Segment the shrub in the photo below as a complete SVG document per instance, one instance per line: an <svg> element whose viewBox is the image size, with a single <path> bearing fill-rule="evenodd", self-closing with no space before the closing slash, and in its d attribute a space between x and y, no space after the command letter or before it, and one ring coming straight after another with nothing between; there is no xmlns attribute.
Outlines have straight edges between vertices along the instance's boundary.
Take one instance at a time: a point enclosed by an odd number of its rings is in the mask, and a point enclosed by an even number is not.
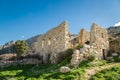
<svg viewBox="0 0 120 80"><path fill-rule="evenodd" d="M119 56L114 56L113 58L115 62L120 62L120 60Z"/></svg>
<svg viewBox="0 0 120 80"><path fill-rule="evenodd" d="M83 45L78 45L74 48L79 50L84 47L83 46Z"/></svg>
<svg viewBox="0 0 120 80"><path fill-rule="evenodd" d="M68 49L64 52L61 52L57 54L56 53L57 57L56 62L58 63L67 58L71 59L71 55L73 54L73 50L74 49L70 48Z"/></svg>
<svg viewBox="0 0 120 80"><path fill-rule="evenodd" d="M74 49L71 48L67 49L65 53L69 56L71 56L73 54L73 50Z"/></svg>
<svg viewBox="0 0 120 80"><path fill-rule="evenodd" d="M88 57L87 59L90 61L91 61L95 60L95 56L96 57L94 53L91 53Z"/></svg>

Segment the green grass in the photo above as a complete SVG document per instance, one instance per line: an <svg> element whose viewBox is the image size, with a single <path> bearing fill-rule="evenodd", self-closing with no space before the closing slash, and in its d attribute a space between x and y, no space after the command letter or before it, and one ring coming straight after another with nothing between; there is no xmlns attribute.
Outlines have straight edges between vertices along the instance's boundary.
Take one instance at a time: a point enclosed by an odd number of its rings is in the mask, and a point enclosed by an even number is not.
<svg viewBox="0 0 120 80"><path fill-rule="evenodd" d="M5 68L2 69L1 67L0 72L0 80L6 80L10 79L19 80L26 80L24 79L29 80L35 80L40 79L41 80L43 77L45 79L49 77L51 75L56 73L54 72L58 72L58 70L57 69L62 66L70 62L70 60L68 59L63 60L60 64L56 65L49 64L47 65L37 65L39 66L33 65L24 65L12 66Z"/></svg>
<svg viewBox="0 0 120 80"><path fill-rule="evenodd" d="M57 80L55 79L60 80L84 80L83 78L83 74L85 71L85 69L92 68L97 66L101 66L107 64L109 64L105 61L97 61L97 64L91 64L91 62L87 61L85 61L81 62L79 66L76 68L72 68L72 66L70 72L66 73L60 73L59 70L60 67L65 65L69 63L70 61L70 59L66 59L64 60L60 63L56 65L49 64L47 65L37 65L39 66L33 65L24 65L12 66L5 68L1 68L0 71L0 80L6 80L10 79L13 80L11 79L16 80Z"/></svg>
<svg viewBox="0 0 120 80"><path fill-rule="evenodd" d="M91 80L120 80L120 65L116 66L115 66L111 68L103 70L99 72L98 72L93 76L92 76Z"/></svg>

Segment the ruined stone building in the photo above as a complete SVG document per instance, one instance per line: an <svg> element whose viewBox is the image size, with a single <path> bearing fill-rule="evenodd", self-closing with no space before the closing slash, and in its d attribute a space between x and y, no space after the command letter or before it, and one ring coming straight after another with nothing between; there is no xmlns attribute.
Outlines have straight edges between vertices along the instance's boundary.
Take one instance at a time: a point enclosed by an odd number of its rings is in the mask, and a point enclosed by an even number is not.
<svg viewBox="0 0 120 80"><path fill-rule="evenodd" d="M95 49L98 53L99 59L105 59L105 58L107 54L108 48L109 50L109 46L108 35L107 30L101 27L94 23L93 24L91 28L90 37L90 42L93 47L95 47Z"/></svg>
<svg viewBox="0 0 120 80"><path fill-rule="evenodd" d="M108 48L109 50L109 46L108 37L107 30L106 30L103 28L102 28L98 25L94 23L92 25L90 32L85 31L87 30L81 29L78 35L73 35L69 33L68 28L68 23L65 21L56 27L50 30L46 33L40 36L34 46L35 46L35 53L36 53L40 54L43 58L43 62L48 63L46 62L51 61L51 63L55 63L55 62L54 60L53 62L53 57L55 61L56 59L55 59L58 53L59 55L61 51L62 52L63 52L69 48L72 48L78 45L82 45L87 44L92 46L95 47L94 50L95 48L99 56L99 59L104 59L106 55Z"/></svg>

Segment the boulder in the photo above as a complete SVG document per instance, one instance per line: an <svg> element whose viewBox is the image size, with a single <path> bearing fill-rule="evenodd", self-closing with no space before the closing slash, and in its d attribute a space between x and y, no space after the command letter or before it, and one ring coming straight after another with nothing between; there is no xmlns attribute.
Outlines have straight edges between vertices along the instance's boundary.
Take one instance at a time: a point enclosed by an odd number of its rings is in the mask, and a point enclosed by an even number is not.
<svg viewBox="0 0 120 80"><path fill-rule="evenodd" d="M62 73L66 73L70 72L70 68L65 66L61 66L63 67L60 67L60 72Z"/></svg>
<svg viewBox="0 0 120 80"><path fill-rule="evenodd" d="M80 51L80 53L84 53L85 49L84 51L84 48L81 48Z"/></svg>
<svg viewBox="0 0 120 80"><path fill-rule="evenodd" d="M79 50L76 50L72 53L75 54L80 54Z"/></svg>
<svg viewBox="0 0 120 80"><path fill-rule="evenodd" d="M118 54L116 53L112 53L112 56L118 56Z"/></svg>
<svg viewBox="0 0 120 80"><path fill-rule="evenodd" d="M75 67L76 65L77 67L80 62L80 60L78 60L72 59L71 62L71 66L74 66Z"/></svg>
<svg viewBox="0 0 120 80"><path fill-rule="evenodd" d="M84 43L83 48L90 48L90 45L85 44Z"/></svg>
<svg viewBox="0 0 120 80"><path fill-rule="evenodd" d="M112 61L113 61L113 57L107 57L107 60Z"/></svg>
<svg viewBox="0 0 120 80"><path fill-rule="evenodd" d="M87 49L86 47L85 52L89 53L87 52L89 51L88 48Z"/></svg>
<svg viewBox="0 0 120 80"><path fill-rule="evenodd" d="M91 47L89 50L89 53L93 53L94 51Z"/></svg>

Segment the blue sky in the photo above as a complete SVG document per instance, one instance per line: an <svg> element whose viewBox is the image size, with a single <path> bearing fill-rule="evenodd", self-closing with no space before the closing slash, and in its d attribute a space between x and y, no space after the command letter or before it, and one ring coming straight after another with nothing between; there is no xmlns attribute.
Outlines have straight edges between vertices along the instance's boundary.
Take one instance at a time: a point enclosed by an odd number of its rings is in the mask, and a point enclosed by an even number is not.
<svg viewBox="0 0 120 80"><path fill-rule="evenodd" d="M65 20L67 20L69 24L69 28L70 32L74 33L78 33L82 27L88 30L90 29L91 25L93 22L97 23L105 28L106 28L113 25L118 22L120 22L120 0L0 0L0 45L2 45L7 42L11 40L27 39L28 38L34 36L38 34L42 34L46 32L50 29L57 26L59 24Z"/></svg>

